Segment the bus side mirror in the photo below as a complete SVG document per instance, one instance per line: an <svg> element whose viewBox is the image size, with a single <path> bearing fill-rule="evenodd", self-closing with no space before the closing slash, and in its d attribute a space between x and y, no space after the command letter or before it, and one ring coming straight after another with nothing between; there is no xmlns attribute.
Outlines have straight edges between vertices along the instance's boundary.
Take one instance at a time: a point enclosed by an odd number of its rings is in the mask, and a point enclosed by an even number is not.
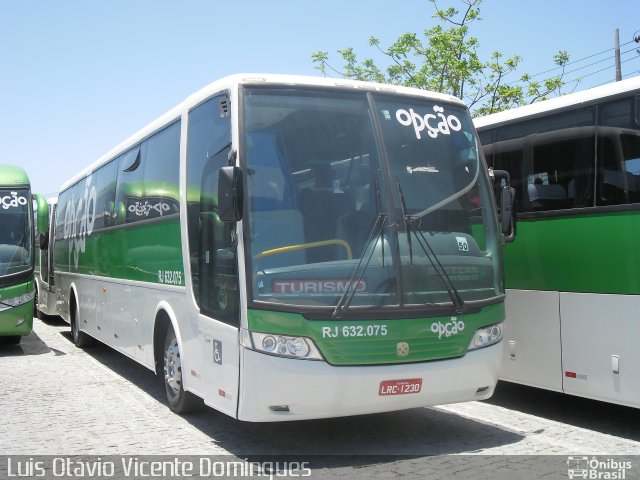
<svg viewBox="0 0 640 480"><path fill-rule="evenodd" d="M515 215L513 210L515 194L515 189L506 185L502 187L501 194L501 217L502 233L504 242L514 242L516 232L515 223Z"/></svg>
<svg viewBox="0 0 640 480"><path fill-rule="evenodd" d="M36 233L40 234L44 234L48 231L49 211L49 207L47 202L45 198L38 194L33 194L32 197L35 203Z"/></svg>
<svg viewBox="0 0 640 480"><path fill-rule="evenodd" d="M243 187L242 172L240 168L235 166L224 166L219 170L218 183L218 211L220 220L226 222L233 222L242 219L243 201Z"/></svg>
<svg viewBox="0 0 640 480"><path fill-rule="evenodd" d="M46 233L42 233L38 234L38 236L39 246L40 250L47 250L49 245L49 234L47 231Z"/></svg>
<svg viewBox="0 0 640 480"><path fill-rule="evenodd" d="M504 243L514 242L516 232L516 218L514 210L515 193L515 189L510 186L510 176L508 172L503 170L492 170L492 177L501 185L500 190L500 218L503 240Z"/></svg>

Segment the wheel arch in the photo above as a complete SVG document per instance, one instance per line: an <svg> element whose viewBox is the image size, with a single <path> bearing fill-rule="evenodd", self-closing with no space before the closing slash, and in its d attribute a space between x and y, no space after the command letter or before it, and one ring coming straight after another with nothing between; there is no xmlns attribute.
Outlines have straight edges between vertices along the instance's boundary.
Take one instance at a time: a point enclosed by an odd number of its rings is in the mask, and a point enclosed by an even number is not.
<svg viewBox="0 0 640 480"><path fill-rule="evenodd" d="M183 343L180 330L178 327L177 317L173 309L167 301L161 301L156 307L153 328L153 362L157 376L163 375L163 365L162 361L165 336L169 326L172 327L177 339L180 351L184 353Z"/></svg>
<svg viewBox="0 0 640 480"><path fill-rule="evenodd" d="M70 324L77 319L75 319L75 307L77 303L80 309L80 304L77 286L73 282L69 287L69 294L68 309L67 313L68 317L68 323Z"/></svg>

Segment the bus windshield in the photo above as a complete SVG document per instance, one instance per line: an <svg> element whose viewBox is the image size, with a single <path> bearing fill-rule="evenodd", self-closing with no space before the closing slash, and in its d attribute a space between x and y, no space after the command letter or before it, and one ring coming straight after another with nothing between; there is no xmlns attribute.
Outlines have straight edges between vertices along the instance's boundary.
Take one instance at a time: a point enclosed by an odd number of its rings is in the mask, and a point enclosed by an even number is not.
<svg viewBox="0 0 640 480"><path fill-rule="evenodd" d="M26 271L31 268L31 261L33 244L32 239L33 235L31 229L29 202L31 197L28 189L0 189L0 245L0 276L12 275Z"/></svg>
<svg viewBox="0 0 640 480"><path fill-rule="evenodd" d="M499 281L498 234L489 185L479 153L475 133L466 109L456 104L420 97L357 91L342 92L308 89L253 87L244 90L244 112L243 160L247 178L245 236L252 301L330 311L348 305L350 311L401 308L461 310L465 304L494 299L504 292Z"/></svg>

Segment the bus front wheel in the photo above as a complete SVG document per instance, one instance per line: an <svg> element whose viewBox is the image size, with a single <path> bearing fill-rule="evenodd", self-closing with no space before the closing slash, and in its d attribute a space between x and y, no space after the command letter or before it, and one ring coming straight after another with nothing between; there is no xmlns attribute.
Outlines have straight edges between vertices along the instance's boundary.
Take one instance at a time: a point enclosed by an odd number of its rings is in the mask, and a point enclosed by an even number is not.
<svg viewBox="0 0 640 480"><path fill-rule="evenodd" d="M181 354L176 336L173 327L169 326L166 333L163 352L163 364L164 384L169 407L172 411L181 414L192 412L201 408L203 402L198 397L191 393L184 390L183 385L183 376Z"/></svg>

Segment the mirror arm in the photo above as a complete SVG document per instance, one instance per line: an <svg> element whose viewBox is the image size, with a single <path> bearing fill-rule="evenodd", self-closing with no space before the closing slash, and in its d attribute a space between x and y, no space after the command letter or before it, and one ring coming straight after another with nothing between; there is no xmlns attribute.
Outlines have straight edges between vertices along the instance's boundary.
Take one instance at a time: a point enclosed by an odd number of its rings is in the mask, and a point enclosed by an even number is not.
<svg viewBox="0 0 640 480"><path fill-rule="evenodd" d="M505 170L497 170L489 169L490 177L501 186L501 195L500 202L502 231L503 243L509 243L514 241L516 234L516 215L514 210L515 194L515 189L511 187L510 176L509 172Z"/></svg>
<svg viewBox="0 0 640 480"><path fill-rule="evenodd" d="M243 211L243 185L242 172L240 168L235 166L225 166L219 169L218 184L218 210L220 220L226 222L233 222L241 220Z"/></svg>

